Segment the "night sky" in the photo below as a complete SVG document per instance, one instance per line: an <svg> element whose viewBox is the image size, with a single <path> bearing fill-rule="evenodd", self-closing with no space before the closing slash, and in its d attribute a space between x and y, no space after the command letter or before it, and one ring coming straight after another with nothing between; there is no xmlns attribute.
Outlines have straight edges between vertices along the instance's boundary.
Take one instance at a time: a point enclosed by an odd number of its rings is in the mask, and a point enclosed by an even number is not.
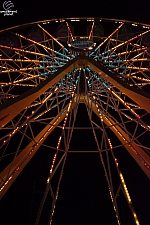
<svg viewBox="0 0 150 225"><path fill-rule="evenodd" d="M81 154L69 155L65 168L55 212L54 217L53 225L106 225L117 225L110 196L109 197L108 186L104 174L100 161L98 153L92 154ZM101 1L91 0L91 2L85 1L58 1L54 0L32 1L18 1L14 0L13 2L18 12L12 17L5 17L0 13L0 28L3 29L20 24L54 18L73 17L95 17L116 18L141 22L150 24L149 1L137 1L135 4L134 1ZM34 224L35 218L39 204L40 199L45 186L51 162L51 155L46 149L41 149L35 156L21 174L1 201L0 220L0 225L30 225ZM149 213L150 205L150 183L147 177L126 151L123 151L122 156L123 159L120 167L124 176L136 211L141 225L146 225L150 224L150 217ZM90 150L96 150L96 145L94 142L94 138L91 134L85 133L86 134L73 135L76 145L76 149L87 148ZM126 206L123 206L124 200L123 195L120 205L121 214L125 221L122 225L130 225L134 224ZM49 205L49 201L46 201L41 222L42 225L48 225L47 220L50 212ZM81 105L79 112L77 123L86 120L85 116L86 110ZM50 139L56 138L54 133ZM2 10L2 0L0 6L0 10Z"/></svg>

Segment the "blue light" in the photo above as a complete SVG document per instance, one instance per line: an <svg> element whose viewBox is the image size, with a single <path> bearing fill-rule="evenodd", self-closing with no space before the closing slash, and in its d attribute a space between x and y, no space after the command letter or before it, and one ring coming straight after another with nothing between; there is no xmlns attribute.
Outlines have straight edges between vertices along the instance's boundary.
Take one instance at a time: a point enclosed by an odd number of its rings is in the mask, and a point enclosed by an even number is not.
<svg viewBox="0 0 150 225"><path fill-rule="evenodd" d="M41 73L40 76L43 76L51 73L47 72L43 72L45 73Z"/></svg>
<svg viewBox="0 0 150 225"><path fill-rule="evenodd" d="M63 58L60 58L56 56L52 57L58 60L62 60L68 62L68 60Z"/></svg>
<svg viewBox="0 0 150 225"><path fill-rule="evenodd" d="M54 50L55 53L64 57L68 59L69 59L71 58L59 52L55 51Z"/></svg>
<svg viewBox="0 0 150 225"><path fill-rule="evenodd" d="M69 54L71 54L68 50L69 49L65 48L63 49ZM72 54L73 55L70 55L74 58L76 57Z"/></svg>

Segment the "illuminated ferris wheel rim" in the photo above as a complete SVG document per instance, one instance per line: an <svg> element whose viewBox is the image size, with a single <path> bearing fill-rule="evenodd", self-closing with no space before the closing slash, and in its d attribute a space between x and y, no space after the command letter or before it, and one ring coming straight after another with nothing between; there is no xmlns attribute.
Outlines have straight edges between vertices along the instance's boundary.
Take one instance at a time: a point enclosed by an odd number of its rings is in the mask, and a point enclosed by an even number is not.
<svg viewBox="0 0 150 225"><path fill-rule="evenodd" d="M0 49L2 53L0 60L1 88L1 96L4 101L0 107L0 128L5 135L0 139L2 154L1 158L4 163L8 156L7 151L11 153L12 164L7 163L7 167L1 172L2 184L0 191L2 197L22 170L40 147L45 146L46 140L54 129L61 129L62 132L55 147L50 144L46 145L49 149L56 150L51 166L50 175L47 180L47 185L49 185L52 175L54 174L53 169L58 152L64 154L62 158L65 164L66 154L76 152L69 149L70 142L75 124L78 106L84 104L88 113L91 126L98 148L97 153L111 152L121 146L125 148L135 160L148 177L150 177L150 145L143 140L149 135L150 127L147 122L150 115L150 96L149 92L150 76L150 55L148 50L150 46L143 46L143 36L150 32L150 25L130 21L102 18L93 18L68 18L54 19L34 22L16 26L0 31L1 37L5 31L9 35L13 35L20 41L20 45L11 45L11 40L2 44ZM122 35L121 30L124 25L130 27L134 27L135 32ZM129 204L131 204L131 200L125 185L121 171L119 175L127 197ZM15 144L18 136L21 135L21 140L17 145L17 151L12 152L11 141ZM115 134L120 144L111 142L110 137L111 132ZM58 29L65 24L67 32L63 32L59 37ZM99 24L99 35L95 35L94 30L94 25ZM60 147L63 135L68 136L64 146ZM92 51L80 52L84 45ZM132 207L132 212L135 222L137 222L136 215ZM79 35L74 34L75 28L79 29ZM37 25L39 33L31 28ZM116 158L114 158L117 169L118 165ZM86 38L80 34L84 31ZM118 224L120 225L118 214L117 215ZM148 91L146 94L144 87L146 87ZM109 34L109 26L112 30ZM99 134L102 137L99 142ZM116 206L113 201L115 212ZM70 43L72 48L68 49ZM101 133L96 133L97 129ZM104 30L107 34L104 36ZM119 39L120 37L128 39ZM10 170L9 165L12 165Z"/></svg>
<svg viewBox="0 0 150 225"><path fill-rule="evenodd" d="M27 23L14 26L10 27L9 27L5 29L0 30L0 33L15 29L19 28L23 28L32 25L43 24L47 24L57 22L55 23L60 23L68 21L71 22L78 22L83 21L92 22L96 21L103 22L101 21L106 22L122 23L126 23L129 24L133 26L139 26L146 29L150 29L150 24L149 24L138 22L128 20L114 19L107 18L91 17L73 17L69 18L60 18L45 20L43 20L32 22Z"/></svg>

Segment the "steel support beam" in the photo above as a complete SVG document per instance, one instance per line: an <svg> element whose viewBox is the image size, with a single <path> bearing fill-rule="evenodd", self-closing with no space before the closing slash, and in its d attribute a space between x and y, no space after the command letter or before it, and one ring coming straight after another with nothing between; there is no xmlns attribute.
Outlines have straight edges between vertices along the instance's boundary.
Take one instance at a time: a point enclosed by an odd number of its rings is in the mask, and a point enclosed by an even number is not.
<svg viewBox="0 0 150 225"><path fill-rule="evenodd" d="M27 164L30 161L41 145L48 136L63 119L65 118L68 105L47 125L37 136L36 136L34 140L29 143L26 147L16 158L13 162L12 162L1 172L0 177L0 181L1 185L0 190L0 199L1 199L12 184L24 168ZM72 108L74 108L75 104L74 101L72 104Z"/></svg>
<svg viewBox="0 0 150 225"><path fill-rule="evenodd" d="M119 78L118 78L116 73L113 73L109 71L102 65L98 62L92 59L93 58L88 58L87 61L86 65L88 65L91 69L99 74L99 76L111 83L111 84L117 88L123 93L135 102L142 108L146 110L146 111L150 113L150 94L147 93L142 90L134 88L135 87L131 87L124 81L123 81Z"/></svg>
<svg viewBox="0 0 150 225"><path fill-rule="evenodd" d="M135 160L144 172L148 177L150 180L150 158L134 141L130 142L130 140L128 136L118 124L119 124L118 122L114 121L109 116L105 116L101 114L103 121L114 133L120 141L130 154ZM80 101L83 103L84 101L86 105L87 104L88 108L89 106L97 116L100 117L95 104L86 96L84 97L82 97Z"/></svg>
<svg viewBox="0 0 150 225"><path fill-rule="evenodd" d="M46 91L53 85L56 83L69 72L75 69L76 68L84 68L85 64L85 59L81 57L78 57L68 62L65 66L61 68L55 73L49 76L46 80L42 82L36 87L13 99L7 102L0 106L0 129L6 125L9 122L16 116L24 109L27 107L35 100Z"/></svg>

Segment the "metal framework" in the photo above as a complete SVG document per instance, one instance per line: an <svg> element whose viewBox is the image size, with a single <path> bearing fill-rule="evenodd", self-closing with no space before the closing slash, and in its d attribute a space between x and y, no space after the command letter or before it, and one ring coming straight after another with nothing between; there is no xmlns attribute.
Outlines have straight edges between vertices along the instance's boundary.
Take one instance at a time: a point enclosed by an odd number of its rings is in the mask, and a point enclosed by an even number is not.
<svg viewBox="0 0 150 225"><path fill-rule="evenodd" d="M1 164L0 183L0 198L4 195L27 164L38 150L45 147L51 149L53 156L48 178L35 223L38 225L41 217L43 207L48 194L51 193L52 203L49 219L49 224L52 224L52 219L54 213L60 185L68 153L78 152L70 150L70 143L74 129L78 129L75 125L79 104L85 104L91 126L87 127L92 130L97 146L97 150L91 151L99 154L108 185L111 198L116 216L117 223L122 224L117 203L119 196L119 192L123 192L132 214L135 224L140 224L135 211L122 173L120 170L117 159L115 155L117 150L125 148L138 164L146 175L150 178L150 146L146 138L149 138L150 126L150 94L149 90L150 78L150 43L149 39L150 35L150 26L133 22L105 19L83 18L73 18L69 19L58 19L38 22L8 29L0 33L0 129L1 134L0 139L1 154L0 159ZM93 41L96 45L93 50L80 51L76 49L69 48L68 44L75 40L82 39ZM59 128L59 138L56 146L46 145L46 139L55 128ZM117 190L113 186L114 182L111 167L110 158L113 160L119 179ZM59 167L60 173L56 190L53 189L51 181ZM116 143L111 139L111 132L113 132L118 140ZM85 126L80 129L87 129ZM85 154L89 151L83 151Z"/></svg>

